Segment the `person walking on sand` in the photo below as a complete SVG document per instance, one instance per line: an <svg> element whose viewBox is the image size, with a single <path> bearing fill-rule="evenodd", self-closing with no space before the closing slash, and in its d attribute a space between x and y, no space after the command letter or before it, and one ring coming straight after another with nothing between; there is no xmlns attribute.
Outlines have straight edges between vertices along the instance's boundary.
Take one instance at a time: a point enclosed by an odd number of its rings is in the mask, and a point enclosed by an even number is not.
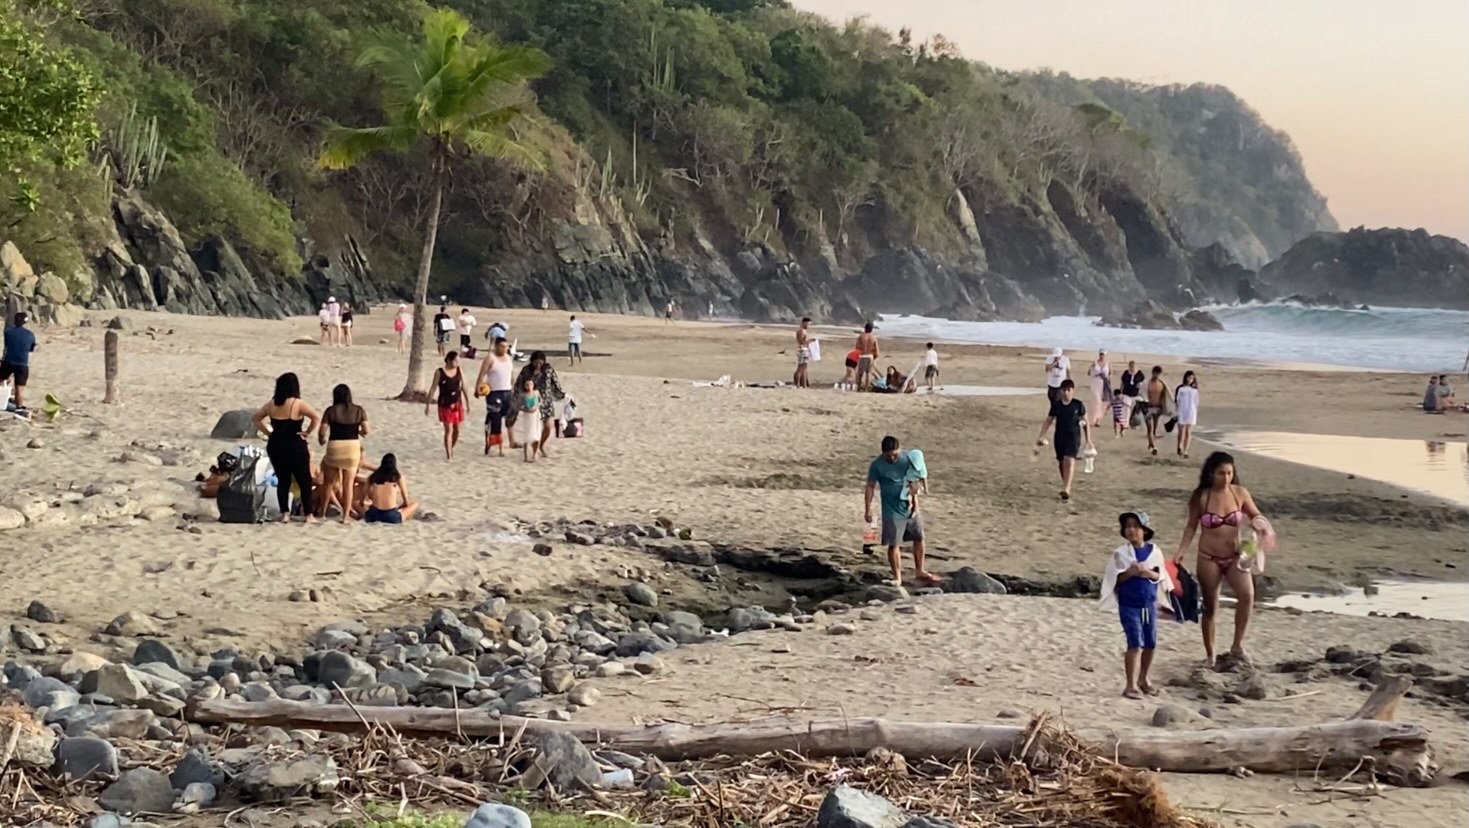
<svg viewBox="0 0 1469 828"><path fill-rule="evenodd" d="M1154 535L1146 512L1126 512L1119 515L1120 534L1126 542L1114 550L1102 576L1100 602L1101 608L1108 609L1116 605L1126 640L1124 663L1126 684L1122 696L1131 699L1141 699L1156 692L1148 679L1157 640L1157 614L1172 586L1162 551L1151 541Z"/></svg>
<svg viewBox="0 0 1469 828"><path fill-rule="evenodd" d="M811 321L810 317L803 317L795 333L796 345L796 365L793 377L793 385L798 388L810 388L808 372L812 354L810 345L811 337L809 326Z"/></svg>
<svg viewBox="0 0 1469 828"><path fill-rule="evenodd" d="M1070 500L1076 460L1083 447L1089 450L1094 447L1085 405L1079 400L1074 399L1074 382L1068 378L1062 382L1058 399L1052 403L1048 414L1043 422L1037 438L1037 450L1046 444L1046 433L1055 425L1054 452L1063 486L1059 496L1063 500Z"/></svg>
<svg viewBox="0 0 1469 828"><path fill-rule="evenodd" d="M1070 361L1061 348L1054 348L1047 361L1045 367L1047 378L1047 394L1049 402L1055 402L1060 396L1060 387L1062 383L1070 378Z"/></svg>
<svg viewBox="0 0 1469 828"><path fill-rule="evenodd" d="M1153 455L1157 455L1157 442L1160 423L1167 412L1169 395L1167 384L1163 379L1163 367L1154 366L1145 389L1146 403L1145 425L1149 452Z"/></svg>
<svg viewBox="0 0 1469 828"><path fill-rule="evenodd" d="M543 458L549 457L546 450L557 416L556 407L566 396L559 382L559 377L542 351L535 351L516 379L517 396L527 380L532 382L539 401L540 435L536 452ZM521 429L514 429L512 447L521 440L518 439ZM516 422L520 420L519 406L516 406Z"/></svg>
<svg viewBox="0 0 1469 828"><path fill-rule="evenodd" d="M1188 460L1193 429L1197 425L1200 399L1195 371L1190 370L1185 372L1181 384L1174 390L1174 398L1177 420L1177 454Z"/></svg>
<svg viewBox="0 0 1469 828"><path fill-rule="evenodd" d="M569 322L568 341L569 364L574 367L579 361L584 362L582 351L584 335L589 332L584 323L578 320L576 316L572 315Z"/></svg>
<svg viewBox="0 0 1469 828"><path fill-rule="evenodd" d="M23 312L16 312L12 318L12 326L5 330L3 336L3 356L0 356L0 384L8 383L12 386L11 404L17 413L25 413L25 390L29 380L31 355L37 348L36 334L27 327L28 315Z"/></svg>
<svg viewBox="0 0 1469 828"><path fill-rule="evenodd" d="M675 306L674 301L670 299L667 303L665 309L665 324L672 324L674 320Z"/></svg>
<svg viewBox="0 0 1469 828"><path fill-rule="evenodd" d="M406 353L409 343L409 337L412 321L411 312L406 304L400 304L394 318L393 327L397 341L397 351L400 355Z"/></svg>
<svg viewBox="0 0 1469 828"><path fill-rule="evenodd" d="M935 389L935 384L939 376L939 356L933 343L929 342L926 346L924 357L924 377L929 393L933 393Z"/></svg>
<svg viewBox="0 0 1469 828"><path fill-rule="evenodd" d="M432 406L437 402L438 418L444 429L443 442L447 461L452 461L454 449L457 444L467 408L467 397L462 369L458 366L458 352L450 351L444 355L444 365L436 370L431 383L430 395L425 407L425 415L429 414Z"/></svg>
<svg viewBox="0 0 1469 828"><path fill-rule="evenodd" d="M1103 414L1110 405L1112 393L1110 373L1111 369L1107 357L1107 353L1104 349L1099 351L1097 357L1088 369L1090 392L1090 409L1093 418L1092 423L1093 427L1100 427Z"/></svg>
<svg viewBox="0 0 1469 828"><path fill-rule="evenodd" d="M445 305L441 305L433 319L433 323L437 352L441 357L445 355L450 336L454 328L454 322L448 313Z"/></svg>
<svg viewBox="0 0 1469 828"><path fill-rule="evenodd" d="M257 431L267 437L266 453L277 479L277 497L282 523L289 523L291 515L290 498L293 483L298 488L302 515L307 523L314 522L313 499L313 478L308 440L311 432L322 421L322 416L301 398L299 380L296 374L289 372L277 377L273 395L255 414L252 419Z"/></svg>
<svg viewBox="0 0 1469 828"><path fill-rule="evenodd" d="M515 403L518 414L514 428L516 440L522 447L524 463L534 463L542 441L550 436L542 433L540 398L533 379L526 377L516 389Z"/></svg>
<svg viewBox="0 0 1469 828"><path fill-rule="evenodd" d="M357 473L363 456L361 439L370 432L366 410L353 403L350 386L339 383L333 390L333 403L324 413L317 431L319 442L326 447L321 463L323 498L327 498L327 492L336 491L337 501L342 505L342 523L349 523ZM321 505L325 518L326 500Z"/></svg>
<svg viewBox="0 0 1469 828"><path fill-rule="evenodd" d="M463 308L457 319L456 325L458 332L461 351L466 351L471 348L473 343L472 336L473 331L477 324L477 320L468 308Z"/></svg>
<svg viewBox="0 0 1469 828"><path fill-rule="evenodd" d="M1222 583L1227 583L1236 599L1233 639L1230 652L1241 661L1250 663L1243 645L1253 609L1254 595L1253 573L1241 567L1241 529L1246 526L1268 532L1269 527L1248 490L1241 484L1234 458L1226 452L1214 452L1204 461L1197 486L1190 495L1186 523L1175 560L1181 563L1197 532L1198 542L1196 568L1203 604L1201 624L1206 664L1213 667L1215 659L1215 628Z"/></svg>
<svg viewBox="0 0 1469 828"><path fill-rule="evenodd" d="M1126 369L1123 373L1121 379L1121 395L1126 408L1128 425L1131 427L1132 411L1139 403L1146 377L1136 365L1136 361L1129 361Z"/></svg>
<svg viewBox="0 0 1469 828"><path fill-rule="evenodd" d="M881 453L869 466L864 493L864 518L867 525L873 523L873 495L880 492L881 516L881 543L887 548L894 586L902 586L902 566L901 543L911 542L917 582L925 586L938 583L941 579L925 570L925 538L918 497L920 482L926 475L926 470L918 468L909 452L900 451L899 440L893 436L885 436L880 443Z"/></svg>
<svg viewBox="0 0 1469 828"><path fill-rule="evenodd" d="M486 391L485 454L489 455L492 448L498 448L499 456L504 457L504 425L511 406L513 390L513 359L509 353L507 340L503 336L495 339L491 351L482 362L476 381L476 395Z"/></svg>
<svg viewBox="0 0 1469 828"><path fill-rule="evenodd" d="M856 338L855 349L859 354L856 379L857 383L857 390L870 392L875 374L875 366L881 355L879 343L874 331L874 326L872 322L868 322L864 325L863 332Z"/></svg>

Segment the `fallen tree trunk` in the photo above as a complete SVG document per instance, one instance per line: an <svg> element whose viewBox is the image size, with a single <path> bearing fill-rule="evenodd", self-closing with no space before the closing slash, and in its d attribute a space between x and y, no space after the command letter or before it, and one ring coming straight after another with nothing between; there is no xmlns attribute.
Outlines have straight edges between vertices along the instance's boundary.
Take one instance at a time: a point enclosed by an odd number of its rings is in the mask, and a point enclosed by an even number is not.
<svg viewBox="0 0 1469 828"><path fill-rule="evenodd" d="M803 721L784 718L742 723L611 726L492 716L482 711L435 708L357 708L276 700L254 703L217 699L197 702L188 715L196 722L360 732L379 725L406 736L513 738L517 732L562 731L586 741L672 761L707 758L719 755L752 756L774 751L792 751L811 757L862 755L881 746L914 759L962 760L969 755L1008 762L1023 746L1030 732L1028 727L984 724L894 722L875 718ZM1195 732L1149 731L1083 735L1102 756L1134 768L1196 773L1226 772L1243 767L1257 772L1340 771L1360 766L1372 769L1394 784L1425 785L1434 771L1425 734L1415 725L1360 719L1316 725L1211 730Z"/></svg>

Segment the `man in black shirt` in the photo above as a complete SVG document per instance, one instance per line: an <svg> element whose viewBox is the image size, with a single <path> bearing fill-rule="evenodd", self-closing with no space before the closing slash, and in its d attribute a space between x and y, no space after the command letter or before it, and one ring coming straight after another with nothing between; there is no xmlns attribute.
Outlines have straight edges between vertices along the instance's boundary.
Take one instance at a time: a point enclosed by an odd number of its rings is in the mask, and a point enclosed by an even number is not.
<svg viewBox="0 0 1469 828"><path fill-rule="evenodd" d="M1054 423L1055 428L1054 449L1063 486L1060 496L1062 500L1069 500L1076 459L1083 447L1089 450L1093 447L1090 429L1084 404L1079 400L1074 399L1074 382L1068 378L1060 384L1058 398L1051 402L1049 412L1042 425L1037 441L1037 450L1046 443L1045 436Z"/></svg>
<svg viewBox="0 0 1469 828"><path fill-rule="evenodd" d="M435 339L438 353L441 357L445 355L451 334L455 327L452 319L448 313L445 306L441 305L433 320Z"/></svg>

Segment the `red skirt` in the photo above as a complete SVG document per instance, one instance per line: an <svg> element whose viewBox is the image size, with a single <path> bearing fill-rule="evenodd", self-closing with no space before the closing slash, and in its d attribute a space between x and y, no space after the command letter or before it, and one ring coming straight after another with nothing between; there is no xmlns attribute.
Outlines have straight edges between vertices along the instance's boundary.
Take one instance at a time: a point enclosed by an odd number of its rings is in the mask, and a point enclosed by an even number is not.
<svg viewBox="0 0 1469 828"><path fill-rule="evenodd" d="M461 424L464 420L464 409L462 405L457 404L446 407L442 406L438 407L438 417L440 422L444 424Z"/></svg>

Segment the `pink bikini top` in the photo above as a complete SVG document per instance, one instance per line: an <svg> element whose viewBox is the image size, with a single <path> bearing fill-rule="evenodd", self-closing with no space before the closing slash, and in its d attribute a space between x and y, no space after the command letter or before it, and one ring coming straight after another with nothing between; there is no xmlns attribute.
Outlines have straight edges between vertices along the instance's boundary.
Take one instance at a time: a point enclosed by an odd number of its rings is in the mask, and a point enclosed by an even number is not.
<svg viewBox="0 0 1469 828"><path fill-rule="evenodd" d="M1211 529L1225 526L1238 527L1245 522L1246 516L1242 509L1237 509L1221 516L1206 510L1200 517L1200 524L1205 529Z"/></svg>

